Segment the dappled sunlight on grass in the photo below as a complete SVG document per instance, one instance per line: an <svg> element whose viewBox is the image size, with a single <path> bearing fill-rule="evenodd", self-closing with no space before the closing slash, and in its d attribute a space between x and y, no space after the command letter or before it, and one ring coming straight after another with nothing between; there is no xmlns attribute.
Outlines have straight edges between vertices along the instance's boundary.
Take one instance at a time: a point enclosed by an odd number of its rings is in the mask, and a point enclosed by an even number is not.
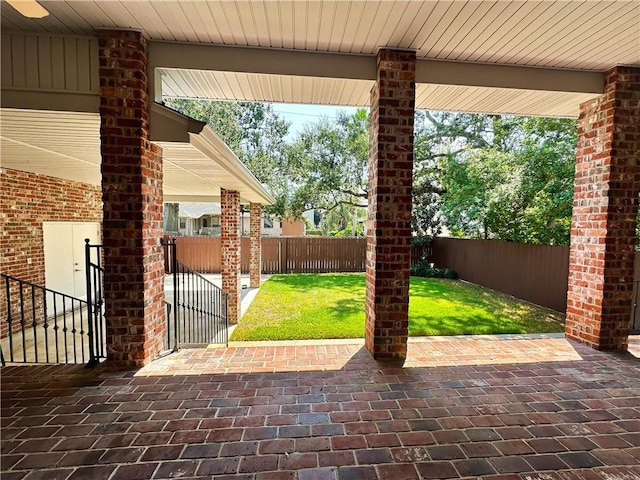
<svg viewBox="0 0 640 480"><path fill-rule="evenodd" d="M365 274L290 274L286 275L276 275L263 284L258 294L232 335L231 340L269 340L343 338L362 338L364 334ZM563 316L559 313L519 301L509 296L461 281L411 277L409 315L410 319L409 332L411 336L439 335L559 332L563 330Z"/></svg>

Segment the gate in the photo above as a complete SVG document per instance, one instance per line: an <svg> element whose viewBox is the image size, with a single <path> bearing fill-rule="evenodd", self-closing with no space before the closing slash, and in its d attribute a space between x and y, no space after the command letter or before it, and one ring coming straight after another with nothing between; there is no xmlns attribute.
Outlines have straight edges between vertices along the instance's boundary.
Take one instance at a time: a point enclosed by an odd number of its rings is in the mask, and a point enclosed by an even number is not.
<svg viewBox="0 0 640 480"><path fill-rule="evenodd" d="M93 336L93 323L88 302L54 290L1 273L2 282L0 298L0 359L3 365L5 361L19 363L72 364L85 363L89 365L96 363Z"/></svg>
<svg viewBox="0 0 640 480"><path fill-rule="evenodd" d="M168 304L167 329L167 348L174 351L183 346L197 347L212 344L228 344L228 294L201 274L193 270L177 260L175 238L167 241L162 241L165 254L165 274L171 274L172 289L165 291L165 300Z"/></svg>
<svg viewBox="0 0 640 480"><path fill-rule="evenodd" d="M103 287L104 267L102 266L103 258L103 245L90 245L90 238L85 239L85 268L86 278L87 308L89 320L89 350L90 358L88 366L96 365L102 359L106 358L106 325L104 313L104 294Z"/></svg>
<svg viewBox="0 0 640 480"><path fill-rule="evenodd" d="M634 281L633 300L633 306L631 318L630 333L633 334L640 334L640 305L639 307L640 299L640 280Z"/></svg>

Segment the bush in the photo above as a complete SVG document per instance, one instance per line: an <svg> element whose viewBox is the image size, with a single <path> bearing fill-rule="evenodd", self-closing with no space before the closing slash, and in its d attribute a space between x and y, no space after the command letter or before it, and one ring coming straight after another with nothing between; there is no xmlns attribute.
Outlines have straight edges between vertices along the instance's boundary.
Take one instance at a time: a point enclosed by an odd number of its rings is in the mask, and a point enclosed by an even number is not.
<svg viewBox="0 0 640 480"><path fill-rule="evenodd" d="M432 241L432 237L428 236L413 236L411 240L411 246L414 247L421 247L430 245Z"/></svg>
<svg viewBox="0 0 640 480"><path fill-rule="evenodd" d="M421 261L411 267L410 272L411 275L414 276L430 278L437 278L458 279L458 275L456 271L448 268L436 268L432 264L425 261Z"/></svg>

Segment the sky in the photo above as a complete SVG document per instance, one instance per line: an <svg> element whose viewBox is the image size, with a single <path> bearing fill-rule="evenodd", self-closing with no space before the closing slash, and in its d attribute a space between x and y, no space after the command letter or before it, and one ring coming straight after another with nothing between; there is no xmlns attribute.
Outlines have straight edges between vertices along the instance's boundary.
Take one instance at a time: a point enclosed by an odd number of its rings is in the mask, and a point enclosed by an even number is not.
<svg viewBox="0 0 640 480"><path fill-rule="evenodd" d="M350 114L356 111L358 107L342 107L318 105L284 104L278 103L272 103L273 109L279 115L291 123L288 137L293 138L304 129L305 125L309 123L315 123L325 116L330 120L335 118L338 111L343 110Z"/></svg>

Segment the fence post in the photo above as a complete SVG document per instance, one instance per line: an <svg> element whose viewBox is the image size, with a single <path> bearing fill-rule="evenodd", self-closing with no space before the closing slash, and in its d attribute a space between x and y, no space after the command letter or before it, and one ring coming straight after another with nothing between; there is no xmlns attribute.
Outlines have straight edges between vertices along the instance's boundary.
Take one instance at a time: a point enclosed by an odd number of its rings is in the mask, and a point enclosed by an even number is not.
<svg viewBox="0 0 640 480"><path fill-rule="evenodd" d="M288 239L289 238L285 237L283 239L284 243L283 248L283 273L289 273L288 264L288 258L289 254L288 249Z"/></svg>
<svg viewBox="0 0 640 480"><path fill-rule="evenodd" d="M174 299L173 311L174 329L174 346L173 351L178 352L178 338L179 340L178 329L179 325L178 316L179 292L178 284L177 245L176 238L173 238L169 245L171 249L171 265L173 277Z"/></svg>
<svg viewBox="0 0 640 480"><path fill-rule="evenodd" d="M91 275L91 259L90 257L91 253L90 238L85 238L85 271L86 283L87 305L89 352L89 360L86 367L94 367L99 363L96 355L94 346L95 336L93 325L94 318L93 313L93 301Z"/></svg>

